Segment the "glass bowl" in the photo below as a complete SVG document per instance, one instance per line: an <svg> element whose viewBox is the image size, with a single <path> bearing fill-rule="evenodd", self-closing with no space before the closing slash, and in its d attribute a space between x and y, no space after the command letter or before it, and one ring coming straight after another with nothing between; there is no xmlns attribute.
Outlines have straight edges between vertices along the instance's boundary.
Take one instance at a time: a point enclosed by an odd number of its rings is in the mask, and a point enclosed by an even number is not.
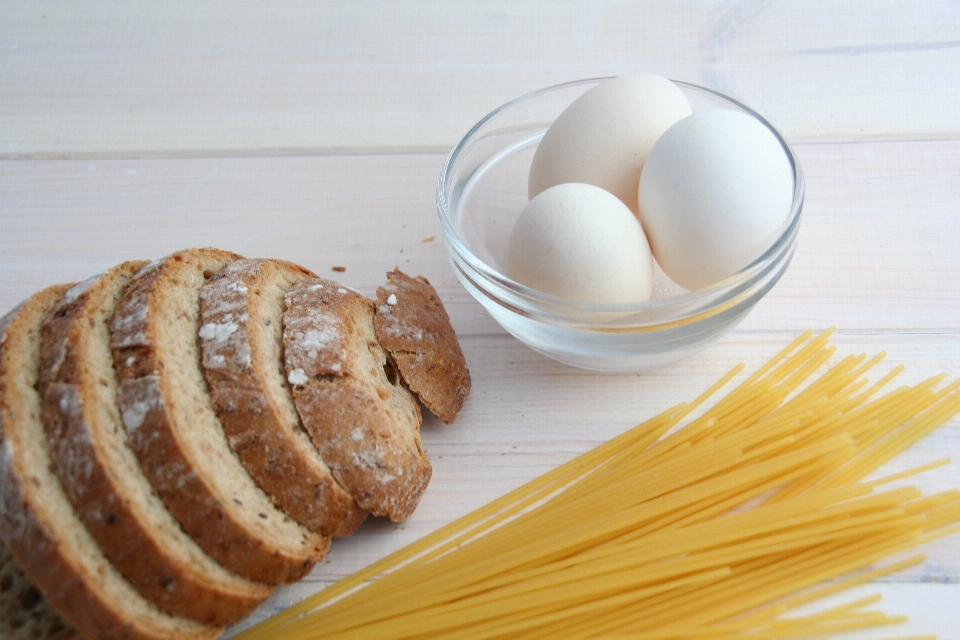
<svg viewBox="0 0 960 640"><path fill-rule="evenodd" d="M767 126L779 140L791 164L794 177L792 208L776 241L761 257L734 275L706 289L691 292L681 288L655 266L654 290L650 301L631 304L597 304L579 303L537 291L504 276L508 241L515 220L527 203L527 176L533 154L546 129L571 102L607 77L569 82L530 93L505 104L479 121L450 153L439 176L437 203L447 254L458 279L504 329L537 352L564 363L587 369L614 372L631 372L661 366L692 355L737 325L782 276L794 253L804 197L803 169L783 137L760 115L732 99L711 90L675 80L688 99L694 112L712 107L742 111Z"/></svg>

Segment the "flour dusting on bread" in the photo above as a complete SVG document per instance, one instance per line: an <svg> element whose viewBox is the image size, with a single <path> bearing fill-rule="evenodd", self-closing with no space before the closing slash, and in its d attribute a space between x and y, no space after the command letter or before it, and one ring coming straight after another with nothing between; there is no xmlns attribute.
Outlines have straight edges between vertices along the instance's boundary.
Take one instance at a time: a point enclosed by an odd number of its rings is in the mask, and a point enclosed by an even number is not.
<svg viewBox="0 0 960 640"><path fill-rule="evenodd" d="M433 471L424 452L419 432L421 418L418 402L393 374L392 364L376 338L373 324L375 307L370 299L335 282L318 278L298 282L287 295L284 322L285 357L288 380L294 380L293 395L305 427L336 478L363 508L376 515L385 515L396 521L407 518L416 507Z"/></svg>
<svg viewBox="0 0 960 640"><path fill-rule="evenodd" d="M187 249L156 260L125 263L75 284L46 289L0 320L0 538L39 589L7 569L0 544L0 574L23 595L13 604L0 588L0 608L42 620L46 640L84 636L115 640L123 638L210 640L247 613L280 583L300 579L327 550L332 537L351 535L370 513L397 521L410 517L424 494L433 471L421 438L421 402L445 422L453 421L470 389L469 370L439 297L426 279L392 271L374 300L351 287L282 260L252 259L215 249Z"/></svg>
<svg viewBox="0 0 960 640"><path fill-rule="evenodd" d="M411 277L396 269L387 274L388 283L378 288L375 327L378 340L394 359L405 382L426 406L445 423L453 423L470 391L471 381L464 356L447 314L436 291L423 276Z"/></svg>
<svg viewBox="0 0 960 640"><path fill-rule="evenodd" d="M203 363L214 407L226 432L229 444L251 474L279 508L308 528L326 535L342 536L351 535L367 514L338 483L302 427L289 386L298 382L297 372L285 373L282 330L285 295L293 284L314 274L300 266L281 260L245 259L230 264L207 281L201 292L201 324L200 334ZM315 355L323 337L311 334L304 338L304 348Z"/></svg>

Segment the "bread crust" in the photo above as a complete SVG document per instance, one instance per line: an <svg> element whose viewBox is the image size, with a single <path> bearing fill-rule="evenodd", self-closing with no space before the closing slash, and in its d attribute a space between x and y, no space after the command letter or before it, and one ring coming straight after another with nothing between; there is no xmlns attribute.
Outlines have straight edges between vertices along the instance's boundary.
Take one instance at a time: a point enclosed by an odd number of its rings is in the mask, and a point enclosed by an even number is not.
<svg viewBox="0 0 960 640"><path fill-rule="evenodd" d="M213 409L200 365L199 344L199 296L203 281L242 256L214 249L194 249L175 253L142 269L125 290L111 322L113 355L120 383L119 406L132 445L149 479L178 521L206 552L229 569L252 580L271 584L290 583L305 575L329 548L329 538L306 529L275 508L267 495L253 481L227 443L225 435Z"/></svg>
<svg viewBox="0 0 960 640"><path fill-rule="evenodd" d="M161 612L140 596L108 561L74 513L56 476L52 473L41 418L40 398L35 388L39 371L41 326L43 317L70 287L59 286L42 290L0 321L0 433L2 437L0 456L0 536L32 581L67 621L85 637L124 640L214 639L220 634L221 628L172 617Z"/></svg>
<svg viewBox="0 0 960 640"><path fill-rule="evenodd" d="M393 374L385 352L377 341L373 329L374 303L364 296L333 281L317 278L300 280L287 293L284 320L285 366L298 411L308 432L336 478L351 494L363 508L378 516L386 516L396 521L405 519L414 511L428 483L432 471L423 449L419 431L421 417L418 402Z"/></svg>
<svg viewBox="0 0 960 640"><path fill-rule="evenodd" d="M229 572L204 553L181 528L149 484L128 444L116 402L117 383L109 341L108 321L126 284L146 261L126 262L69 290L44 321L39 389L43 404L43 417L53 465L75 510L111 561L146 598L168 613L223 627L239 621L272 593L272 588Z"/></svg>
<svg viewBox="0 0 960 640"><path fill-rule="evenodd" d="M378 288L375 328L377 338L394 360L405 382L427 408L447 424L454 421L471 389L471 379L462 350L439 296L426 278L419 276L414 278L396 269L387 274L388 283Z"/></svg>
<svg viewBox="0 0 960 640"><path fill-rule="evenodd" d="M285 294L296 281L316 275L302 267L282 260L252 259L233 262L206 282L201 293L201 322L200 335L205 377L210 386L213 405L228 436L228 441L248 470L281 509L310 529L332 536L349 536L368 515L335 479L301 424L283 369L282 320Z"/></svg>

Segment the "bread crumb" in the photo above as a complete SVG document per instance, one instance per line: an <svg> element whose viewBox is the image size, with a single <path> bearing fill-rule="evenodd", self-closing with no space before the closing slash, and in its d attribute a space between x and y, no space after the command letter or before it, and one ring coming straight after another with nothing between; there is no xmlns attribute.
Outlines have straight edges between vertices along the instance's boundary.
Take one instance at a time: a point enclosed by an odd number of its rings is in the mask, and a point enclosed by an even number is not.
<svg viewBox="0 0 960 640"><path fill-rule="evenodd" d="M345 272L347 267L338 265L336 266L331 267L331 270L335 272Z"/></svg>
<svg viewBox="0 0 960 640"><path fill-rule="evenodd" d="M428 237L423 239L422 242L425 243L433 242L435 240L435 236L430 236Z"/></svg>

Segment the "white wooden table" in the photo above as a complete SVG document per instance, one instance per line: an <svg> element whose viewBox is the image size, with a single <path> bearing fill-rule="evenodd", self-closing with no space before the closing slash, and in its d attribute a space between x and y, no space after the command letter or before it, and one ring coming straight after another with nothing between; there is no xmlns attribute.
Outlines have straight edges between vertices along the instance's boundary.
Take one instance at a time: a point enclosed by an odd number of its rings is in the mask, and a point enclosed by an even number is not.
<svg viewBox="0 0 960 640"><path fill-rule="evenodd" d="M153 258L189 246L215 246L255 257L284 257L371 294L393 266L430 278L447 305L473 374L473 393L454 426L426 417L422 433L436 472L417 513L402 525L370 521L353 538L336 541L329 556L304 582L282 589L250 619L259 620L679 401L691 398L739 360L755 367L804 329L836 326L840 353L887 350L889 362L907 364L906 380L960 371L960 9L956 2L555 2L551 3L481 2L37 2L8 0L0 5L0 314L46 284L79 280L127 258ZM806 173L807 197L797 254L785 277L736 330L694 358L640 375L599 375L568 368L536 355L505 334L460 287L446 261L434 204L436 180L446 153L477 119L507 99L563 80L647 71L717 89L754 107L781 129L797 151ZM929 546L926 564L867 588L884 593L883 610L912 616L897 634L932 632L944 638L960 639L960 536ZM951 454L956 462L919 480L925 490L960 486L960 421L955 420L898 460L901 467Z"/></svg>

